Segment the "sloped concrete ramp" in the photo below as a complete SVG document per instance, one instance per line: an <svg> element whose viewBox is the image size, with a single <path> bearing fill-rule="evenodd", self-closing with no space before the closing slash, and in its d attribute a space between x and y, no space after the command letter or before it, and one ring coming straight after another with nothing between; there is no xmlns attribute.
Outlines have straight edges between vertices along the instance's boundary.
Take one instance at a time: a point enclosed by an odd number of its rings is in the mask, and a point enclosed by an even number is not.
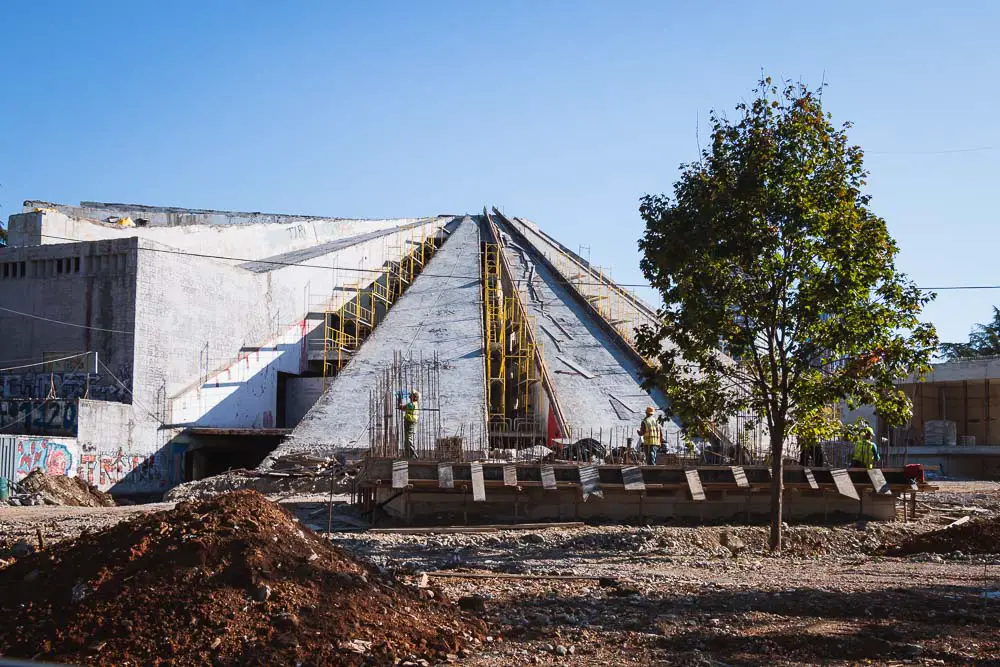
<svg viewBox="0 0 1000 667"><path fill-rule="evenodd" d="M302 451L323 457L343 448L367 448L369 440L369 392L379 374L392 363L394 352L432 357L436 351L441 362L439 404L443 434L455 433L464 425L485 422L485 394L480 267L480 238L478 222L466 216L452 228L452 233L413 284L390 310L388 314L286 440L271 454L272 458ZM261 467L270 467L270 457Z"/></svg>
<svg viewBox="0 0 1000 667"><path fill-rule="evenodd" d="M662 410L669 406L666 398L660 391L648 392L641 388L640 366L622 347L622 343L597 324L595 316L573 297L561 279L536 258L532 248L524 247L502 229L505 253L527 310L535 319L537 333L556 397L572 430L571 439L591 437L608 446L621 446L625 435L638 439L635 433L648 405ZM664 443L668 450L680 452L679 425L672 420L664 423Z"/></svg>

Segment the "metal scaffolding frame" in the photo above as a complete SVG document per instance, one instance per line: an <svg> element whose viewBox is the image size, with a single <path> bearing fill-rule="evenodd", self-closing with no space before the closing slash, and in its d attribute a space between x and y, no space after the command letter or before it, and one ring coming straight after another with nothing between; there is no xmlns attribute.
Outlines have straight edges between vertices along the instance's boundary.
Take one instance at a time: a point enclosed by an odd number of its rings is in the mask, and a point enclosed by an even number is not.
<svg viewBox="0 0 1000 667"><path fill-rule="evenodd" d="M383 264L383 271L370 282L351 282L339 288L342 297L331 302L324 312L323 369L324 381L336 375L379 324L393 304L399 299L437 250L442 240L436 235L427 235L426 230L421 229L419 233L412 229L404 246L392 246L387 248L386 255L399 257Z"/></svg>

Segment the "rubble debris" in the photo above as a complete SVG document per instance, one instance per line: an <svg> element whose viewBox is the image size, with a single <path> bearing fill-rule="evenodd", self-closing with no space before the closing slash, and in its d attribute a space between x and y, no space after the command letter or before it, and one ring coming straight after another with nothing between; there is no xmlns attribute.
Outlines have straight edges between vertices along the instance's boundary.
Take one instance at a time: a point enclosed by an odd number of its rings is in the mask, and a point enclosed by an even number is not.
<svg viewBox="0 0 1000 667"><path fill-rule="evenodd" d="M17 486L17 492L6 501L9 505L20 506L56 505L89 507L114 507L115 502L110 495L99 490L78 477L70 477L62 475L49 475L39 470L32 470Z"/></svg>
<svg viewBox="0 0 1000 667"><path fill-rule="evenodd" d="M416 587L407 586L372 567L363 565L294 520L291 514L252 490L243 490L197 503L180 503L172 510L149 514L21 558L0 571L0 617L0 655L74 664L154 664L166 659L175 664L335 664L339 665L388 664L411 657L439 661L483 637L484 623L461 612L454 604L424 597Z"/></svg>
<svg viewBox="0 0 1000 667"><path fill-rule="evenodd" d="M335 457L318 457L305 454L290 454L271 459L271 467L266 470L235 469L222 474L181 484L168 491L164 497L165 501L173 502L190 501L207 498L237 490L252 489L266 495L299 493L304 494L325 494L330 492L331 480L333 476L334 493L341 494L350 492L358 470L358 463Z"/></svg>
<svg viewBox="0 0 1000 667"><path fill-rule="evenodd" d="M884 550L886 555L910 555L923 553L944 554L959 552L966 554L1000 554L1000 519L993 517L964 521L957 521L944 528L912 536L895 545L888 547Z"/></svg>

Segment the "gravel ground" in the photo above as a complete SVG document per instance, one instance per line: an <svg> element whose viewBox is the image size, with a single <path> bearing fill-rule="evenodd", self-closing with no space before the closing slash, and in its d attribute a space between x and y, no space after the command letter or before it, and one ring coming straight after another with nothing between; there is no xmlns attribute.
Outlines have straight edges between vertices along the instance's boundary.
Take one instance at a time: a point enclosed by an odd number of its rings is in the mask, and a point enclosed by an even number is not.
<svg viewBox="0 0 1000 667"><path fill-rule="evenodd" d="M1000 665L1000 598L983 595L1000 589L1000 555L922 554L899 558L879 557L878 550L913 535L940 528L965 515L1000 520L1000 483L940 481L938 493L921 494L922 514L914 522L863 522L832 526L790 526L784 554L772 556L766 552L766 530L763 526L655 527L594 526L468 534L406 535L380 533L335 533L335 543L380 567L399 573L415 585L427 584L439 594L477 609L492 633L478 649L458 660L470 666L538 664L597 665L613 660L622 665L961 664ZM94 530L159 505L115 508L0 508L0 535L32 538L39 526L47 540L69 539L84 529ZM433 576L422 582L421 572L492 575L485 578ZM549 579L553 576L593 577L581 580ZM302 504L300 516L316 510Z"/></svg>

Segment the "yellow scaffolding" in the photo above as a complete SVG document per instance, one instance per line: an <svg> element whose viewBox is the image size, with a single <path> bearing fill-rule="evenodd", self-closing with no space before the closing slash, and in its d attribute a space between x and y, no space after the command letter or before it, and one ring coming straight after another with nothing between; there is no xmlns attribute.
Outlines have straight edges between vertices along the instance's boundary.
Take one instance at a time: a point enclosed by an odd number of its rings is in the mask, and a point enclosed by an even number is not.
<svg viewBox="0 0 1000 667"><path fill-rule="evenodd" d="M383 273L369 283L353 282L340 288L343 296L326 308L324 320L323 379L337 374L350 357L370 335L394 303L403 293L437 250L438 242L436 235L428 236L425 229L421 228L418 242L415 230L411 230L408 240L404 246L386 247L386 254L399 259L387 261L383 268Z"/></svg>
<svg viewBox="0 0 1000 667"><path fill-rule="evenodd" d="M496 244L483 243L482 277L484 310L484 332L486 344L486 372L489 394L488 399L489 405L488 414L490 423L498 421L502 423L506 418L506 352L505 337L507 312L501 279L500 247Z"/></svg>

